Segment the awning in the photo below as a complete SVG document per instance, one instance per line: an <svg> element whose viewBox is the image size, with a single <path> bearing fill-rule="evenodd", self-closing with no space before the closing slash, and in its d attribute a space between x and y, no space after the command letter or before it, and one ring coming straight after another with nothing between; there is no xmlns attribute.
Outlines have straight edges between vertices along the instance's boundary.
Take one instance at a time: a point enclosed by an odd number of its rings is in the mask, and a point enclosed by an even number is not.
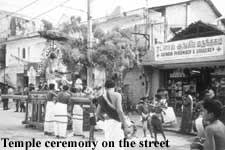
<svg viewBox="0 0 225 150"><path fill-rule="evenodd" d="M209 59L202 60L204 59L190 59L190 60L185 62L182 60L171 61L159 62L152 62L144 63L141 65L145 66L149 66L155 68L161 69L165 69L182 68L195 68L208 67L225 66L225 58L217 57L219 59L215 60Z"/></svg>

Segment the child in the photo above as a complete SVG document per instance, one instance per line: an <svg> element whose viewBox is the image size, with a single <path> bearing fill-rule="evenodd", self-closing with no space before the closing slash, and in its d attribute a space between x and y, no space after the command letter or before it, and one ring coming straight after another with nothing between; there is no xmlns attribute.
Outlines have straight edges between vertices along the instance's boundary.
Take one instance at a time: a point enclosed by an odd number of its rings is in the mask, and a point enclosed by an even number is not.
<svg viewBox="0 0 225 150"><path fill-rule="evenodd" d="M155 138L155 141L157 141L157 133L161 133L165 141L166 141L166 138L163 130L162 123L162 114L161 116L162 109L160 107L156 107L155 110L155 114L152 115L151 125L152 125Z"/></svg>
<svg viewBox="0 0 225 150"><path fill-rule="evenodd" d="M161 133L165 141L166 139L163 129L162 124L163 120L163 116L162 115L163 111L162 106L160 100L161 100L161 96L158 94L155 95L156 100L155 100L156 102L155 103L154 114L152 116L151 125L152 125L155 138L155 141L157 141L157 134L158 132Z"/></svg>
<svg viewBox="0 0 225 150"><path fill-rule="evenodd" d="M146 137L146 133L147 129L148 129L150 133L152 138L153 138L153 136L150 123L151 123L150 109L150 105L147 102L148 99L145 97L143 97L138 105L138 110L141 115L142 120L141 120L142 122L144 137Z"/></svg>

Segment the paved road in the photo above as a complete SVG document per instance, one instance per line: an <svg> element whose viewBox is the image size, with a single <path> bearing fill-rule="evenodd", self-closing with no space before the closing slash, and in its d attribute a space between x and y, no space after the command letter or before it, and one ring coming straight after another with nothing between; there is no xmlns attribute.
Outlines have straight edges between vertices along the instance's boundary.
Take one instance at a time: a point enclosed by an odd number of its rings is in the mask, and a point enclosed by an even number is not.
<svg viewBox="0 0 225 150"><path fill-rule="evenodd" d="M14 110L3 111L1 107L0 110L0 119L1 117L0 126L0 138L8 138L11 140L20 140L24 141L28 140L28 141L35 137L36 140L40 140L43 144L46 140L53 140L51 141L57 140L53 137L48 136L44 136L42 132L38 130L30 128L25 128L21 123L24 119L24 113L14 112ZM156 149L163 150L188 150L190 144L194 137L192 136L183 135L171 132L166 132L167 140L168 138L170 147L168 148L126 148L126 150L134 150L132 149L139 150L148 150L152 149L152 150ZM72 137L71 131L68 131L68 138L65 140L82 141L87 139L88 138L83 139L80 137ZM138 128L137 137L136 142L145 140L147 139L141 138L143 136L141 128ZM3 141L0 141L0 150L9 150L7 149L14 150L20 150L20 148L3 148ZM96 139L99 140L104 140L104 137L102 132L97 132L96 135ZM82 150L93 150L90 148L82 148ZM88 132L85 132L85 136L88 137ZM159 139L163 140L162 139L162 138L159 134ZM149 136L147 140L152 140ZM21 148L21 150L25 150L25 148ZM78 150L78 148L74 149L73 147L73 150ZM103 149L107 150L110 148L105 148ZM43 149L42 147L41 150Z"/></svg>

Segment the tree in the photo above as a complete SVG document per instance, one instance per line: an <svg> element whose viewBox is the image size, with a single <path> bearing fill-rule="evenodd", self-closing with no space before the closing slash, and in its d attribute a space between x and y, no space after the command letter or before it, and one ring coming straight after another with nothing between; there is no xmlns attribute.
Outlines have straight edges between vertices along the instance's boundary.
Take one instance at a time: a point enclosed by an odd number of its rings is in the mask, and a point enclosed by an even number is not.
<svg viewBox="0 0 225 150"><path fill-rule="evenodd" d="M109 76L112 77L115 75L118 76L119 73L131 68L136 67L138 64L137 56L135 56L139 53L137 53L141 48L137 46L141 46L139 45L138 45L136 40L132 34L132 30L130 29L124 29L114 28L112 31L105 34L101 35L101 39L97 45L95 45L95 50L93 55L92 60L95 65L99 65L103 67L107 70Z"/></svg>
<svg viewBox="0 0 225 150"><path fill-rule="evenodd" d="M117 76L119 81L123 77L119 78L120 72L124 72L128 69L139 66L139 55L143 53L146 49L141 38L136 36L131 33L135 32L134 29L123 29L115 28L111 31L105 34L95 23L92 28L93 34L95 41L93 44L93 50L91 56L91 62L88 61L87 56L87 25L81 25L79 18L72 17L70 23L65 23L62 25L61 32L69 35L72 37L67 43L69 44L66 46L62 46L63 52L63 62L66 64L68 69L72 71L77 69L77 64L82 64L83 67L101 67L105 68L109 77Z"/></svg>

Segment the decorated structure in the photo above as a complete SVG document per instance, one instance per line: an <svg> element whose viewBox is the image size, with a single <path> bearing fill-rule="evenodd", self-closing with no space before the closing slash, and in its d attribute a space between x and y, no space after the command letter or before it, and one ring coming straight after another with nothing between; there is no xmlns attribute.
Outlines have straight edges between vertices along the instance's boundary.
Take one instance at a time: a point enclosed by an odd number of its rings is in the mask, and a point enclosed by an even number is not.
<svg viewBox="0 0 225 150"><path fill-rule="evenodd" d="M66 75L68 73L67 71L67 67L63 64L62 55L62 50L59 42L66 42L68 39L65 35L56 31L50 30L49 31L41 32L39 34L48 40L46 47L43 52L44 52L42 56L43 56L44 61L41 63L45 63L43 65L43 70L45 73L45 80L46 80L48 85L51 83L55 84L56 89L60 88L59 87L59 83L62 81L68 82Z"/></svg>

